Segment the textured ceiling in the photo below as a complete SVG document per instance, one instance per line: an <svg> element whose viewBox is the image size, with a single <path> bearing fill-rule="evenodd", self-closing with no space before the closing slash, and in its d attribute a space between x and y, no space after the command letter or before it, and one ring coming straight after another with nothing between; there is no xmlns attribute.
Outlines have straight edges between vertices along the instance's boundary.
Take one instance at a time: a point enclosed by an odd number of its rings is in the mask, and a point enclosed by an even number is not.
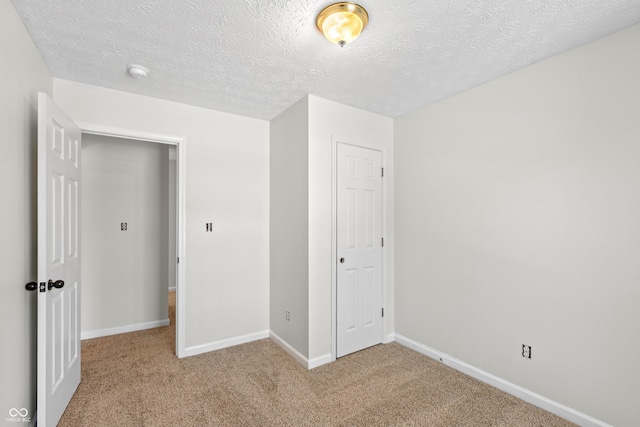
<svg viewBox="0 0 640 427"><path fill-rule="evenodd" d="M54 76L60 78L161 98L261 119L272 119L306 94L312 94L392 118L634 24L640 21L640 0L363 0L359 2L369 11L370 23L358 40L342 48L327 42L315 27L315 16L332 1L287 0L12 0ZM136 80L128 76L126 69L130 63L145 65L151 72L146 79Z"/></svg>

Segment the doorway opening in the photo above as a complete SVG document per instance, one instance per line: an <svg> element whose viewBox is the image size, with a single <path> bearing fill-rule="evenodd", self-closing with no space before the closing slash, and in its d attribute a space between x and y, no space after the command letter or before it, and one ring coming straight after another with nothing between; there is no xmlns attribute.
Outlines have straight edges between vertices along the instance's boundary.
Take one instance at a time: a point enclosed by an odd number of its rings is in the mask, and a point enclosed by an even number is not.
<svg viewBox="0 0 640 427"><path fill-rule="evenodd" d="M112 280L101 285L112 287L115 295L109 295L110 289L89 293L89 298L102 298L109 294L108 313L102 312L98 316L117 315L119 309L127 317L124 321L134 327L124 332L168 325L172 300L175 313L175 355L180 358L185 356L185 298L186 294L184 245L185 191L185 139L181 138L90 124L79 123L83 136L83 151L88 147L95 150L111 145L121 151L111 149L109 163L114 169L106 175L111 182L99 187L104 193L96 196L113 197L125 206L102 206L103 212L92 211L87 220L93 222L93 229L101 228L110 230L100 232L101 240L90 242L93 256L85 261L99 265L100 258L111 255L114 260L120 260L120 265L109 267L115 271L102 272ZM100 174L96 174L104 179L105 174ZM85 172L91 177L91 170Z"/></svg>

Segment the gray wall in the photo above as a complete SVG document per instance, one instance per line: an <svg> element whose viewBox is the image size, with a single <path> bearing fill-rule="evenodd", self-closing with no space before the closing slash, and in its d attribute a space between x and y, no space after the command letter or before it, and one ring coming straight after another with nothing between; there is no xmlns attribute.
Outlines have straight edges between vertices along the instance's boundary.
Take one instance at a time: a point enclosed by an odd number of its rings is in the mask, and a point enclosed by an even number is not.
<svg viewBox="0 0 640 427"><path fill-rule="evenodd" d="M392 119L310 95L302 99L271 122L270 145L271 207L270 215L271 263L271 330L306 357L312 365L327 363L331 360L332 316L332 228L332 147L335 137L340 137L342 142L363 143L386 149L387 171L386 175L387 187L386 279L387 289L387 333L393 330L393 125ZM284 314L291 306L291 322L286 322Z"/></svg>
<svg viewBox="0 0 640 427"><path fill-rule="evenodd" d="M270 130L270 315L270 330L280 337L304 356L308 357L308 344L309 340L308 321L309 302L308 295L308 242L308 98L305 97L270 122ZM290 320L286 321L285 312L290 311Z"/></svg>
<svg viewBox="0 0 640 427"><path fill-rule="evenodd" d="M186 292L181 294L185 303L186 353L191 354L207 350L236 337L245 339L269 334L269 122L163 100L54 78L54 101L75 121L186 138L186 260L180 260L186 267ZM205 222L213 222L213 232L205 232Z"/></svg>
<svg viewBox="0 0 640 427"><path fill-rule="evenodd" d="M169 146L161 144L84 134L82 144L82 236L82 333L168 320L167 308L169 227ZM127 222L127 231L121 231L121 222Z"/></svg>
<svg viewBox="0 0 640 427"><path fill-rule="evenodd" d="M332 295L331 291L332 265L335 261L332 257L332 185L332 144L335 139L352 144L367 144L386 149L385 158L387 163L385 171L386 199L386 217L385 248L386 288L385 335L391 334L394 326L394 305L393 301L394 287L394 200L393 119L314 96L309 96L309 304L309 359L326 358L331 354Z"/></svg>
<svg viewBox="0 0 640 427"><path fill-rule="evenodd" d="M396 192L396 332L506 380L613 425L624 426L636 425L640 416L637 386L640 382L638 329L640 325L640 104L640 24L626 30L409 114L395 120ZM533 347L531 361L519 356L523 342Z"/></svg>
<svg viewBox="0 0 640 427"><path fill-rule="evenodd" d="M2 342L0 353L0 424L4 423L9 410L27 408L31 417L36 412L36 293L26 293L24 283L36 280L36 152L37 130L37 91L52 93L52 81L47 68L10 1L1 1L0 6L0 57L2 61L0 68L0 129L2 133L0 163L3 205L0 215L0 234L2 241L0 249L0 269L2 276L0 283L0 335Z"/></svg>

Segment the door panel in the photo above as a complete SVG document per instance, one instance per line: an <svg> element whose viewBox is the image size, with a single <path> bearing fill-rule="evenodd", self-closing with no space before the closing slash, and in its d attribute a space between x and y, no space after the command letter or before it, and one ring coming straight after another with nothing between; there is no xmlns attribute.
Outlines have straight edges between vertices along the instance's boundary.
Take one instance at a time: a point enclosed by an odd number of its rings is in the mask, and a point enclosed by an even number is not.
<svg viewBox="0 0 640 427"><path fill-rule="evenodd" d="M79 225L80 169L80 129L53 102L47 95L40 93L38 99L38 280L40 284L38 295L38 379L37 403L38 427L56 426L80 382L80 231ZM63 281L64 285L48 286L55 281Z"/></svg>
<svg viewBox="0 0 640 427"><path fill-rule="evenodd" d="M382 209L381 152L374 150L338 143L337 148L337 296L336 304L337 314L337 358L382 342L382 231Z"/></svg>

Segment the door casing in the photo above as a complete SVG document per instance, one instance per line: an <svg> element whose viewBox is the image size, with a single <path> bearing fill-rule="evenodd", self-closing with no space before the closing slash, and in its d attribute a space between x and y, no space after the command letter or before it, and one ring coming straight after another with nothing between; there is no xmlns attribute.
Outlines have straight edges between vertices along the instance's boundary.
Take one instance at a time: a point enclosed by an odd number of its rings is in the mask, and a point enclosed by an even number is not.
<svg viewBox="0 0 640 427"><path fill-rule="evenodd" d="M177 154L176 187L176 255L179 261L177 265L176 292L176 357L181 358L186 357L186 295L187 291L186 276L186 241L185 237L186 201L186 138L101 125L90 123L77 122L83 134L88 134L149 142L175 146Z"/></svg>
<svg viewBox="0 0 640 427"><path fill-rule="evenodd" d="M382 167L387 171L386 161L387 157L386 148L382 146L362 142L340 137L334 135L332 138L332 186L332 228L331 257L332 261L331 282L332 301L331 314L331 361L335 361L337 357L337 241L337 148L338 144L345 144L382 152ZM385 315L382 319L382 325L383 332L382 343L389 343L387 325L387 279L386 275L387 269L387 245L382 246L382 305L385 309ZM382 235L385 239L387 235L387 180L383 176L382 183Z"/></svg>

